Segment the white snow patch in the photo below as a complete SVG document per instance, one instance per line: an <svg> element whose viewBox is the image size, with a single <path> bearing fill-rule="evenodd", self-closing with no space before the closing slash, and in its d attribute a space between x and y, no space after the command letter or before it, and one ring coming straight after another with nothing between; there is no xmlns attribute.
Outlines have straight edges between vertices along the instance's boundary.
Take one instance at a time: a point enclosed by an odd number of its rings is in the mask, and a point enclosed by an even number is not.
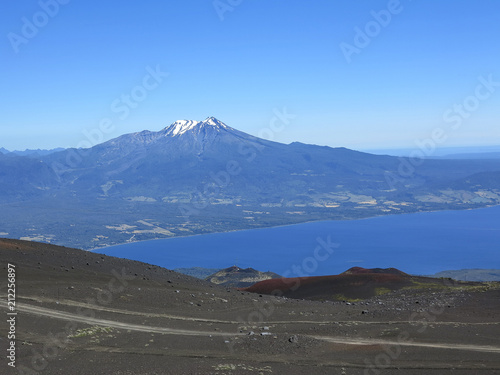
<svg viewBox="0 0 500 375"><path fill-rule="evenodd" d="M175 122L164 130L166 130L165 136L176 136L181 135L189 131L196 129L201 129L206 126L214 127L216 130L220 131L220 129L231 129L231 128L213 117L209 117L203 121L187 120L179 120Z"/></svg>
<svg viewBox="0 0 500 375"><path fill-rule="evenodd" d="M190 120L179 120L175 122L168 128L167 135L171 135L173 136L180 135L192 129L197 125L201 123L202 122Z"/></svg>

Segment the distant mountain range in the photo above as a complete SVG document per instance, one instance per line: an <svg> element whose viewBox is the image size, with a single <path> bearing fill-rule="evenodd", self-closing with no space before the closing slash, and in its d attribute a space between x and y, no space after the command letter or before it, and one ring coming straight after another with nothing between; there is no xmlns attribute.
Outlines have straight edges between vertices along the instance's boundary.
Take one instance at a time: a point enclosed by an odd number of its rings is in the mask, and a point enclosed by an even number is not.
<svg viewBox="0 0 500 375"><path fill-rule="evenodd" d="M488 159L499 159L500 157L500 152L485 152L481 153L470 153L454 154L442 156L442 158L451 159L483 159L481 160Z"/></svg>
<svg viewBox="0 0 500 375"><path fill-rule="evenodd" d="M495 146L480 146L458 147L436 147L432 152L428 151L427 154L427 158L432 159L477 159L495 159L500 158L500 145ZM363 150L365 152L380 155L387 155L409 157L415 152L415 147L411 148L405 149L385 149Z"/></svg>
<svg viewBox="0 0 500 375"><path fill-rule="evenodd" d="M479 281L483 282L496 281L500 281L500 269L464 269L460 270L451 270L439 272L431 277L436 277L451 278L456 280L469 281Z"/></svg>
<svg viewBox="0 0 500 375"><path fill-rule="evenodd" d="M10 151L2 147L1 149L0 147L0 153L7 154L12 154L20 156L37 157L48 155L52 153L61 151L66 150L63 148L58 148L46 150L47 149L38 149L34 150L30 149L27 149L23 151L13 150L15 151Z"/></svg>
<svg viewBox="0 0 500 375"><path fill-rule="evenodd" d="M323 147L296 142L288 145L261 139L239 131L210 116L204 121L179 120L157 132L147 131L124 135L88 149L67 149L29 157L13 154L0 154L0 203L4 213L0 226L0 235L44 241L84 248L92 248L130 241L296 223L313 220L358 218L378 215L431 210L476 208L500 203L500 160L425 160L368 154L343 148Z"/></svg>

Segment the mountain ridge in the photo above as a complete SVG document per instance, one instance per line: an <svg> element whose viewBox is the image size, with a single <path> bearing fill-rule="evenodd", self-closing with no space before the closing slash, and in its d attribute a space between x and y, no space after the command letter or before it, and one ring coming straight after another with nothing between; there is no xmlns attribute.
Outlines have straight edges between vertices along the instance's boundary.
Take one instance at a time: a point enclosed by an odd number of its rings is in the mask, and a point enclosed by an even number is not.
<svg viewBox="0 0 500 375"><path fill-rule="evenodd" d="M61 244L90 249L130 241L289 224L319 220L360 218L388 214L449 209L468 209L500 204L500 191L497 182L500 177L500 160L427 160L412 168L412 159L370 154L339 147L318 146L296 142L285 144L258 138L229 126L213 117L209 117L203 121L179 120L157 131L145 131L122 135L88 149L68 149L33 158L0 154L0 203L10 219L0 223L9 235L55 241Z"/></svg>

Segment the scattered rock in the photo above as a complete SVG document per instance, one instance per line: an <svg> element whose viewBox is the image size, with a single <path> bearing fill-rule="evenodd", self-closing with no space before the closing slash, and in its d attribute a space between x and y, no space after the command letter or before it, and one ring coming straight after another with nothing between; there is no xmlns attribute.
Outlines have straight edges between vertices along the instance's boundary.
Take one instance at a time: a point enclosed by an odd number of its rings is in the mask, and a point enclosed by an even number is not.
<svg viewBox="0 0 500 375"><path fill-rule="evenodd" d="M288 341L291 343L298 343L298 336L296 335L294 335L290 337Z"/></svg>

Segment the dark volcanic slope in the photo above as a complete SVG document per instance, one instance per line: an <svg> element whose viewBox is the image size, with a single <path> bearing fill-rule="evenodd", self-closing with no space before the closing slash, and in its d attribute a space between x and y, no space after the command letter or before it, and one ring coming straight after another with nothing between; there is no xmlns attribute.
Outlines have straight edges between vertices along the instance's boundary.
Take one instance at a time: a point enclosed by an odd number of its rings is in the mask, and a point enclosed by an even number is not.
<svg viewBox="0 0 500 375"><path fill-rule="evenodd" d="M265 294L282 295L289 298L295 298L317 300L347 300L371 298L402 289L414 289L443 288L451 285L449 280L412 276L393 268L383 269L379 268L369 269L354 267L341 274L328 276L290 278L275 279L262 281L243 290L251 292ZM464 286L473 286L473 283L463 283Z"/></svg>
<svg viewBox="0 0 500 375"><path fill-rule="evenodd" d="M390 348L396 355L381 369L383 374L479 374L490 375L500 371L499 322L500 290L492 284L461 285L457 289L405 290L354 303L304 301L249 293L225 288L144 263L114 258L73 249L23 241L0 240L1 308L7 311L7 263L15 264L16 273L16 369L8 368L6 357L0 364L0 374L121 374L292 374L365 374ZM5 322L0 327L0 350L6 354L8 326Z"/></svg>

